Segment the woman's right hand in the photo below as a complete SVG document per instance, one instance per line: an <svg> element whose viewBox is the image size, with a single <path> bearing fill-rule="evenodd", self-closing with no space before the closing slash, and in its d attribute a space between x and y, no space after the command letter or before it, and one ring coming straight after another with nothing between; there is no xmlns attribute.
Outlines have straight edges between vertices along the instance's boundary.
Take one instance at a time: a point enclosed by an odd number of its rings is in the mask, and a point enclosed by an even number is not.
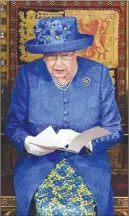
<svg viewBox="0 0 129 216"><path fill-rule="evenodd" d="M35 144L31 144L34 143L35 137L31 136L27 136L25 140L24 146L28 153L30 153L34 155L39 156L45 155L49 153L51 153L55 151L55 149L50 148L46 148Z"/></svg>

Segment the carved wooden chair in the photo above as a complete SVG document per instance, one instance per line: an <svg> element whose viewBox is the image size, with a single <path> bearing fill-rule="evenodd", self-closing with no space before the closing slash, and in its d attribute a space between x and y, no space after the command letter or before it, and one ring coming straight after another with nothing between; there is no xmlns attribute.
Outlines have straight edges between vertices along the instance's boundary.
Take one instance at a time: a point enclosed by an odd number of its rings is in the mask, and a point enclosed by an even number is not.
<svg viewBox="0 0 129 216"><path fill-rule="evenodd" d="M36 18L52 16L77 16L80 32L95 34L95 41L92 46L85 51L81 52L79 55L107 64L110 70L111 77L116 89L116 97L122 119L122 125L124 132L124 138L121 143L119 143L108 150L110 156L110 160L112 172L112 182L115 205L115 216L128 216L128 196L127 191L128 187L127 178L127 163L128 159L127 148L127 84L127 53L126 48L128 41L126 40L127 36L127 3L123 1L64 1L10 1L8 3L2 0L1 6L2 23L1 32L2 50L1 54L2 58L1 64L2 86L1 90L3 106L2 107L2 135L1 133L2 144L1 148L2 152L2 188L1 198L2 216L12 216L16 215L16 203L13 185L13 170L17 156L18 156L14 148L5 139L3 135L7 111L9 103L9 96L15 82L16 73L18 66L23 63L33 61L34 59L42 57L42 55L34 55L26 52L24 46L24 42L34 37L33 32L34 22ZM35 215L35 213L30 213L30 215Z"/></svg>

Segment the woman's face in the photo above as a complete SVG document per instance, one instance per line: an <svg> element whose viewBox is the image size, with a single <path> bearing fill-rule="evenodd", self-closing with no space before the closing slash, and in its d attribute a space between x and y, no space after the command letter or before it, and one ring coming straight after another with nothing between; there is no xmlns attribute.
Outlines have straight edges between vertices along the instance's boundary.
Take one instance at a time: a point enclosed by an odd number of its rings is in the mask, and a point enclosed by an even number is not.
<svg viewBox="0 0 129 216"><path fill-rule="evenodd" d="M64 78L70 76L76 72L77 68L77 63L76 59L77 55L77 52L64 52L60 53L56 53L52 54L44 55L44 60L47 66L47 68L50 74L54 76L56 78Z"/></svg>

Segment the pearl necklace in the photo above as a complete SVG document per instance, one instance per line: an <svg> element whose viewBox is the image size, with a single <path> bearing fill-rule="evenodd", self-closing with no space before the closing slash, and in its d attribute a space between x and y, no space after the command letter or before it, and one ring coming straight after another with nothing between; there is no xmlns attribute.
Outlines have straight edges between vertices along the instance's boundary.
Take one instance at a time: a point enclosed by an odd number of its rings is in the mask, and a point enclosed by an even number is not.
<svg viewBox="0 0 129 216"><path fill-rule="evenodd" d="M59 84L51 74L52 79L54 83L57 87L58 88L63 91L66 91L71 85L73 79L73 75L71 78L68 82L69 83L63 84Z"/></svg>

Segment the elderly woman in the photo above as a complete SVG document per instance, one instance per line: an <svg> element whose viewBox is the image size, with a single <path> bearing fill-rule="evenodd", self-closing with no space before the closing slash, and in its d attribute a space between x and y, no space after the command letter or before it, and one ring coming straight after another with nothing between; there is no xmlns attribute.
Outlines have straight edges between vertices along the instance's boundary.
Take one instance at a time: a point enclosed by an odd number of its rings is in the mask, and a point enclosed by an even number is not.
<svg viewBox="0 0 129 216"><path fill-rule="evenodd" d="M113 216L113 198L111 186L111 179L109 162L107 149L120 140L122 135L122 131L120 123L120 117L115 98L114 89L108 69L105 65L78 56L77 51L91 46L94 38L92 35L78 33L76 17L57 17L55 18L43 18L37 21L34 31L36 38L25 43L27 51L37 54L44 54L43 58L20 66L17 76L16 83L12 93L11 105L8 114L5 135L11 139L18 151L22 153L15 167L14 179L14 183L17 202L17 216L25 216L29 215L29 208L31 200L34 200L38 216L54 215L86 215ZM100 126L108 130L112 133L106 136L94 139L84 146L90 146L91 152L86 151L87 147L83 147L79 153L73 153L47 148L32 144L35 136L51 125L57 133L61 128L67 133L67 128L80 133L96 126Z"/></svg>

